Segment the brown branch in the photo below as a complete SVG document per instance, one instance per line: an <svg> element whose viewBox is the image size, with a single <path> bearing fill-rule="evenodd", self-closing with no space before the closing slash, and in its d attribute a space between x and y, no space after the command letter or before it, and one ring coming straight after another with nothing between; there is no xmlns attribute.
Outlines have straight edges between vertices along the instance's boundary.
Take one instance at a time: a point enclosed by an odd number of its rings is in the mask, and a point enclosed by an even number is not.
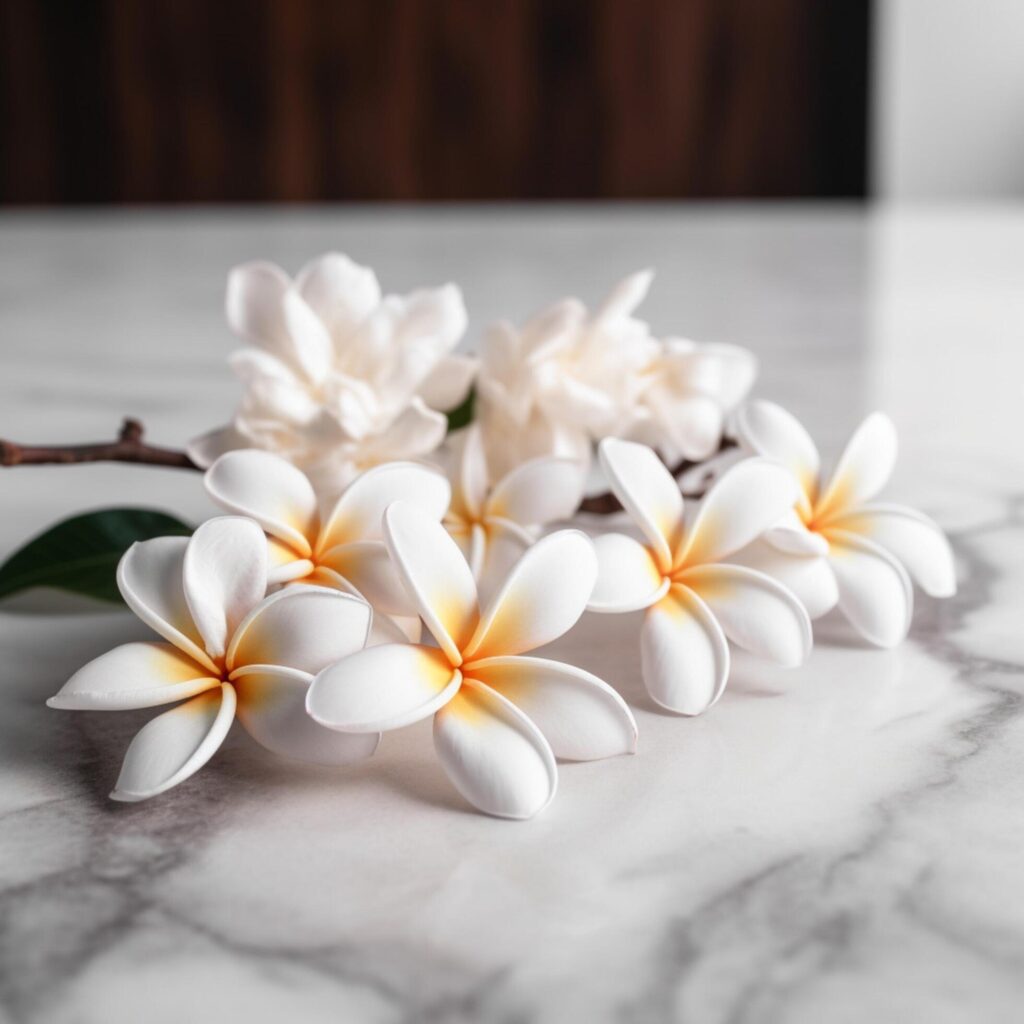
<svg viewBox="0 0 1024 1024"><path fill-rule="evenodd" d="M123 462L195 470L202 470L184 451L153 446L142 441L144 428L137 419L125 418L116 441L106 443L46 446L30 446L0 439L0 466L11 467L20 465L75 464L105 461ZM600 515L610 515L623 509L620 502L610 491L583 498L577 511ZM683 460L669 469L675 478L701 465L701 461ZM716 455L736 446L733 440L723 439ZM686 497L701 497L705 486L701 491L687 494Z"/></svg>
<svg viewBox="0 0 1024 1024"><path fill-rule="evenodd" d="M75 445L37 446L21 445L11 441L0 440L0 466L11 467L20 465L73 464L107 461L135 463L195 470L201 470L184 451L153 446L142 442L144 428L137 419L125 418L117 439L113 442Z"/></svg>
<svg viewBox="0 0 1024 1024"><path fill-rule="evenodd" d="M584 498L577 511L599 515L610 515L622 510L622 505L612 492L605 492ZM687 472L702 465L704 461L690 461L684 459L669 469L673 476L677 478ZM723 438L715 455L736 447L736 442L727 438ZM699 492L686 493L686 497L697 498L701 497L706 489L706 484Z"/></svg>

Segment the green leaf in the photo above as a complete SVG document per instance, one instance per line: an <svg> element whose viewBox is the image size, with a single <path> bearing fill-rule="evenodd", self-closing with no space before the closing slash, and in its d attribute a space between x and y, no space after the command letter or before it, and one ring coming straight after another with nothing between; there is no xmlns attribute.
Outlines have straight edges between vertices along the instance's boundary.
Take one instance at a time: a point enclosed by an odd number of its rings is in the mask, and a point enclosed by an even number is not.
<svg viewBox="0 0 1024 1024"><path fill-rule="evenodd" d="M0 568L0 598L36 586L53 587L112 602L121 602L116 582L116 569L121 556L136 541L169 535L190 535L194 529L173 516L158 511L136 508L111 508L76 515L50 527L14 553Z"/></svg>
<svg viewBox="0 0 1024 1024"><path fill-rule="evenodd" d="M472 386L461 404L446 413L448 420L448 434L470 424L474 418L476 391Z"/></svg>

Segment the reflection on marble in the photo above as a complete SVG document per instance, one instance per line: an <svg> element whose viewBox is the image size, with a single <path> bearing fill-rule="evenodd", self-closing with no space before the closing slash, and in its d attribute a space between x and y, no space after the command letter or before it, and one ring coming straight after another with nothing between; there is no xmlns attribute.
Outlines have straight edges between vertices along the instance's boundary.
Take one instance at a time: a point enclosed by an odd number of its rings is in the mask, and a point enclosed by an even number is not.
<svg viewBox="0 0 1024 1024"><path fill-rule="evenodd" d="M23 602L0 610L4 710L0 723L0 1018L32 1022L330 1021L743 1022L989 1022L1019 1020L1024 991L1024 639L1024 447L1019 445L1024 354L1024 211L1008 210L860 214L848 209L542 211L313 211L292 214L11 216L0 219L0 433L38 441L106 436L124 412L142 416L154 439L174 444L223 417L236 395L221 361L230 344L219 313L223 275L230 263L261 255L295 267L308 255L337 246L378 267L389 288L459 279L473 316L469 345L488 318L522 315L560 290L593 298L624 271L652 263L661 272L645 312L657 330L749 344L764 361L760 394L788 403L833 452L864 411L882 405L895 415L904 443L892 497L912 501L951 527L963 587L952 602L920 600L910 641L894 652L864 648L839 621L823 621L809 665L791 672L740 659L725 699L708 717L683 721L661 713L645 698L635 657L637 617L586 619L557 648L613 681L636 708L641 744L636 757L562 768L559 799L528 825L491 820L470 812L448 785L432 755L427 723L387 736L376 759L346 771L316 769L273 759L238 732L200 776L142 806L106 801L127 741L149 713L66 714L41 704L81 662L145 631L131 616L72 606L47 616ZM146 501L196 518L210 511L193 476L109 466L21 470L0 476L0 553L52 517L87 506Z"/></svg>

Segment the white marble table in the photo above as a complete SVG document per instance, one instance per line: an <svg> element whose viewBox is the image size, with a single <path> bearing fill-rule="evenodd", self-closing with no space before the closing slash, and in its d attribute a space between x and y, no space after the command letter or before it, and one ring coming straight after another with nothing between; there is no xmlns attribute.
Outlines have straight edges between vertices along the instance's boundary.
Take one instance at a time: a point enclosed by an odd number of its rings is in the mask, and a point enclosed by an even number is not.
<svg viewBox="0 0 1024 1024"><path fill-rule="evenodd" d="M296 269L309 255L337 247L374 266L392 291L454 278L463 285L472 318L468 347L488 318L521 315L561 292L594 299L625 271L651 264L660 272L644 311L657 330L746 344L764 360L758 393L793 407L832 453L865 410L885 407L901 428L902 454L892 494L926 509L951 530L961 579L960 596L943 604L920 597L910 641L894 652L863 648L839 624L824 622L810 663L791 673L742 661L722 703L701 720L662 715L642 696L632 617L585 621L564 643L619 687L635 707L642 740L636 757L562 768L559 798L537 821L517 825L472 814L450 788L430 751L429 724L386 736L377 758L349 771L318 770L271 758L240 734L192 781L142 806L106 801L127 741L147 715L49 712L42 703L84 660L145 631L126 614L54 606L44 595L0 607L0 1017L17 1022L352 1021L725 1022L1011 1022L1024 1014L1024 532L1023 528L1024 207L866 214L853 208L656 207L639 209L99 213L0 215L0 434L28 441L104 439L127 412L144 418L153 441L175 445L224 418L237 396L223 359L232 345L220 312L226 269L260 255ZM83 507L149 502L195 518L209 512L196 476L174 471L98 466L0 472L0 555L50 520Z"/></svg>

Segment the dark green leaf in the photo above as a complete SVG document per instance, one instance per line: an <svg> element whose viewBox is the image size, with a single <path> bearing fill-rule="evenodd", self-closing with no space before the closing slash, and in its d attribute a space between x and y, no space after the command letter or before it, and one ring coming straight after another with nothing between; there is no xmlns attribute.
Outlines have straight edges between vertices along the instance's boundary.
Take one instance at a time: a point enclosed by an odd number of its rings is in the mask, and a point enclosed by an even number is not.
<svg viewBox="0 0 1024 1024"><path fill-rule="evenodd" d="M116 585L116 567L123 553L136 541L167 535L190 535L193 528L173 516L153 510L134 508L111 508L76 515L53 525L13 554L0 568L0 598L31 587L48 586L114 602L122 601Z"/></svg>
<svg viewBox="0 0 1024 1024"><path fill-rule="evenodd" d="M462 403L446 413L448 420L448 433L462 428L473 422L476 396L475 387L471 387Z"/></svg>

